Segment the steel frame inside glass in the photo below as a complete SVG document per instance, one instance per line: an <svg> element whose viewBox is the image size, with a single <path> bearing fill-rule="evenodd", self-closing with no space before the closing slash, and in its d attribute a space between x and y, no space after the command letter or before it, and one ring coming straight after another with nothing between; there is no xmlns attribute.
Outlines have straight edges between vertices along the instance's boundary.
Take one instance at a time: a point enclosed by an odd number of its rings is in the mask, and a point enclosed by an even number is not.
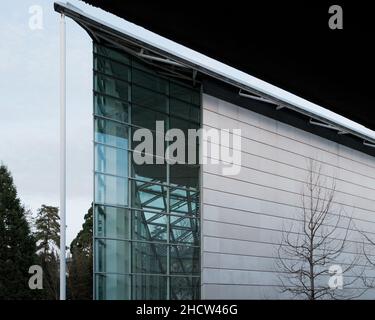
<svg viewBox="0 0 375 320"><path fill-rule="evenodd" d="M136 165L133 160L134 145L132 134L137 128L149 128L154 134L158 134L152 126L157 120L165 120L165 131L172 127L184 130L200 128L201 98L200 85L193 86L161 75L147 64L124 52L116 50L107 45L94 43L94 218L94 289L95 299L200 299L200 293L200 169L199 164L190 165L186 164L168 165L170 164ZM152 156L157 157L154 150Z"/></svg>

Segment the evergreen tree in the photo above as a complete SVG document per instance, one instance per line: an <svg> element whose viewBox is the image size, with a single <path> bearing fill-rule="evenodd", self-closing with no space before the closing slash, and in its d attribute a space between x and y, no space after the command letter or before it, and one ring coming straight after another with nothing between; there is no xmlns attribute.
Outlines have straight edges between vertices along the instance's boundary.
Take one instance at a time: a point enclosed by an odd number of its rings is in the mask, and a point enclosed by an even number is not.
<svg viewBox="0 0 375 320"><path fill-rule="evenodd" d="M35 236L37 243L37 251L43 271L44 298L49 299L58 299L59 293L59 262L58 255L55 248L59 248L60 236L59 232L60 228L58 211L57 207L43 205L38 211L35 223L35 230L36 228Z"/></svg>
<svg viewBox="0 0 375 320"><path fill-rule="evenodd" d="M0 299L30 299L35 298L38 294L37 290L31 290L27 284L31 275L28 272L30 266L37 264L36 255L36 248L35 241L26 218L26 211L17 196L17 191L11 175L6 166L0 164Z"/></svg>
<svg viewBox="0 0 375 320"><path fill-rule="evenodd" d="M84 222L80 231L70 245L71 259L68 266L69 274L68 280L69 286L69 298L77 300L92 300L93 254L92 244L93 230L93 211L91 206L84 218Z"/></svg>

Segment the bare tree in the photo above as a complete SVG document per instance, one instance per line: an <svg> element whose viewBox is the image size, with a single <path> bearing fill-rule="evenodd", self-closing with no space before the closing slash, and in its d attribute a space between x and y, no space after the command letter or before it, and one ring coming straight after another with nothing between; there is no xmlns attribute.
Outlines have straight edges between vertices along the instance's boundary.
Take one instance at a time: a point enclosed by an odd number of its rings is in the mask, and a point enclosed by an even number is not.
<svg viewBox="0 0 375 320"><path fill-rule="evenodd" d="M374 269L375 267L375 256L373 252L374 252L375 248L375 240L371 237L364 230L360 230L361 233L364 239L363 242L362 246L363 254L366 260L367 266L369 266L369 268ZM375 289L375 278L373 277L367 277L363 276L362 279L363 283L367 289ZM372 254L369 253L372 252Z"/></svg>
<svg viewBox="0 0 375 320"><path fill-rule="evenodd" d="M347 216L341 208L336 208L334 201L336 186L336 181L333 177L330 184L327 179L322 173L322 166L312 159L309 164L307 177L301 193L301 209L287 230L283 228L281 240L277 252L277 266L280 273L281 291L290 293L294 296L311 300L322 299L348 299L356 297L362 294L355 291L348 295L348 290L339 290L340 284L336 282L336 288L328 283L332 272L342 271L342 275L350 273L349 281L347 276L344 282L346 287L351 285L361 277L363 273L358 274L353 271L358 265L359 255L357 251L348 254L348 236L351 230L352 218ZM334 270L335 266L339 269Z"/></svg>

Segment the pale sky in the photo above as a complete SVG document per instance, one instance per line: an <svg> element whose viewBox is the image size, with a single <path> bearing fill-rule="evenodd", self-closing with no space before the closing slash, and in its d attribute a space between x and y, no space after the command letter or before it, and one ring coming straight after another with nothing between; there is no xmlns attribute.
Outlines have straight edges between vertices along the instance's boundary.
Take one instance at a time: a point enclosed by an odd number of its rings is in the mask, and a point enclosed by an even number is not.
<svg viewBox="0 0 375 320"><path fill-rule="evenodd" d="M6 1L2 0L0 6L0 138L0 161L6 165L12 173L21 199L25 206L35 212L43 204L58 206L59 202L59 16L53 9L53 0L28 0ZM87 33L68 17L66 21L67 33L67 203L67 242L68 246L83 224L83 217L92 202L92 140L93 136L92 119L92 42ZM30 13L29 8L36 5L43 9L43 22L41 30L32 30L29 26ZM76 0L70 0L72 4L83 8L87 11L94 9Z"/></svg>

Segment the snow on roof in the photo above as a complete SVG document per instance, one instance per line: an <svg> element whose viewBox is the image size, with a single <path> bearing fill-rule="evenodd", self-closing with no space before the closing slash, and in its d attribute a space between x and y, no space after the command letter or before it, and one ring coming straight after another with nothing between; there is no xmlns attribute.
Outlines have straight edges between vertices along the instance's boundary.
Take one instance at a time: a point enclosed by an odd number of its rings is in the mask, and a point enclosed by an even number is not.
<svg viewBox="0 0 375 320"><path fill-rule="evenodd" d="M55 2L55 10L65 14L74 19L79 16L82 19L87 19L95 22L106 28L111 29L129 39L135 39L138 43L142 43L153 48L157 48L162 52L167 53L183 63L187 63L202 72L243 89L247 88L251 91L256 92L268 98L273 99L282 105L338 128L340 130L354 135L370 142L375 143L375 132L360 124L289 92L232 67L218 61L198 52L188 48L139 26L129 22L112 14L96 8L91 7L85 4L79 7L85 6L85 10L90 10L90 15L78 8L68 3Z"/></svg>

